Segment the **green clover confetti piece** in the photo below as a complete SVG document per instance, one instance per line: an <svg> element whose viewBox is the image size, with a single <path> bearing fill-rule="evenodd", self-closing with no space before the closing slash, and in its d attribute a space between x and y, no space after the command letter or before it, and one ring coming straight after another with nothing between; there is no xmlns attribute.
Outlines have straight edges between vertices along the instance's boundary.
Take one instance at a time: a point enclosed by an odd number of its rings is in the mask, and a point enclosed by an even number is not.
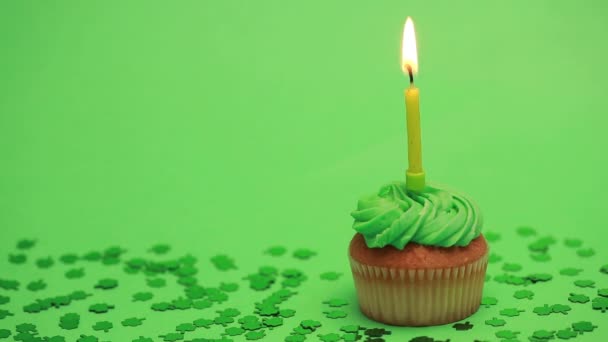
<svg viewBox="0 0 608 342"><path fill-rule="evenodd" d="M195 331L197 327L194 324L190 323L181 323L183 324L179 324L176 328L176 331L184 333L187 332Z"/></svg>
<svg viewBox="0 0 608 342"><path fill-rule="evenodd" d="M37 291L45 289L47 286L47 284L41 279L39 280L30 282L27 286L27 289L31 291Z"/></svg>
<svg viewBox="0 0 608 342"><path fill-rule="evenodd" d="M24 264L27 260L27 256L24 254L9 254L9 262L17 265Z"/></svg>
<svg viewBox="0 0 608 342"><path fill-rule="evenodd" d="M546 340L551 339L554 337L555 331L539 330L535 331L534 331L532 336L538 339L541 339Z"/></svg>
<svg viewBox="0 0 608 342"><path fill-rule="evenodd" d="M507 309L500 310L499 314L504 316L511 317L519 316L521 312L524 312L524 310L520 310L516 308L505 308Z"/></svg>
<svg viewBox="0 0 608 342"><path fill-rule="evenodd" d="M128 318L121 321L121 325L124 327L134 327L142 325L145 318L130 317L132 318Z"/></svg>
<svg viewBox="0 0 608 342"><path fill-rule="evenodd" d="M575 285L582 288L592 288L595 286L595 282L592 280L576 280L575 282L574 280L574 285Z"/></svg>
<svg viewBox="0 0 608 342"><path fill-rule="evenodd" d="M266 336L265 332L262 330L258 330L260 331L249 331L244 335L247 340L257 340L261 339Z"/></svg>
<svg viewBox="0 0 608 342"><path fill-rule="evenodd" d="M284 340L286 342L302 342L306 340L306 337L303 335L295 334L297 335L291 335L287 336Z"/></svg>
<svg viewBox="0 0 608 342"><path fill-rule="evenodd" d="M183 340L184 336L182 333L169 333L165 335L160 335L159 337L163 338L163 341L168 342L173 342Z"/></svg>
<svg viewBox="0 0 608 342"><path fill-rule="evenodd" d="M533 236L537 234L536 230L532 227L528 226L521 226L516 229L516 232L519 236L524 237L528 237Z"/></svg>
<svg viewBox="0 0 608 342"><path fill-rule="evenodd" d="M332 319L345 318L347 315L347 313L341 310L333 310L329 311L324 311L325 317Z"/></svg>
<svg viewBox="0 0 608 342"><path fill-rule="evenodd" d="M526 279L528 279L534 283L539 282L543 282L550 281L553 277L552 275L545 273L535 273L527 276Z"/></svg>
<svg viewBox="0 0 608 342"><path fill-rule="evenodd" d="M264 253L276 257L281 256L285 254L287 250L285 247L281 246L271 246L273 247L269 247Z"/></svg>
<svg viewBox="0 0 608 342"><path fill-rule="evenodd" d="M59 257L60 262L64 263L62 264L70 265L74 264L79 259L78 255L69 253L68 254L64 254Z"/></svg>
<svg viewBox="0 0 608 342"><path fill-rule="evenodd" d="M5 290L18 290L20 284L19 282L14 280L0 279L0 288L4 289Z"/></svg>
<svg viewBox="0 0 608 342"><path fill-rule="evenodd" d="M88 310L91 312L99 314L108 312L110 310L115 308L113 307L115 306L104 303L96 303L98 304L93 304L89 306Z"/></svg>
<svg viewBox="0 0 608 342"><path fill-rule="evenodd" d="M220 290L227 292L234 292L238 290L239 286L237 283L225 283L223 281L220 285Z"/></svg>
<svg viewBox="0 0 608 342"><path fill-rule="evenodd" d="M98 342L98 338L94 336L90 335L80 335L76 342Z"/></svg>
<svg viewBox="0 0 608 342"><path fill-rule="evenodd" d="M458 331L464 331L469 330L473 328L473 325L468 321L467 321L463 323L457 323L452 325L452 329L453 328Z"/></svg>
<svg viewBox="0 0 608 342"><path fill-rule="evenodd" d="M360 337L357 333L346 333L342 335L342 339L346 342L354 342L361 338Z"/></svg>
<svg viewBox="0 0 608 342"><path fill-rule="evenodd" d="M131 341L134 342L154 342L154 340L150 338L147 338L143 336L141 336L138 338Z"/></svg>
<svg viewBox="0 0 608 342"><path fill-rule="evenodd" d="M578 256L586 258L595 255L595 251L591 248L584 248L582 249L578 249L576 253L577 253Z"/></svg>
<svg viewBox="0 0 608 342"><path fill-rule="evenodd" d="M567 305L557 304L555 304L551 306L551 309L553 313L561 313L565 315L571 310L571 307Z"/></svg>
<svg viewBox="0 0 608 342"><path fill-rule="evenodd" d="M236 317L240 315L241 314L239 310L235 308L226 308L226 309L218 311L217 312L220 316L229 317Z"/></svg>
<svg viewBox="0 0 608 342"><path fill-rule="evenodd" d="M32 333L36 334L37 332L37 328L34 324L28 323L21 323L23 324L18 324L16 327L16 331L22 333Z"/></svg>
<svg viewBox="0 0 608 342"><path fill-rule="evenodd" d="M307 260L312 257L316 255L317 253L309 249L305 248L299 248L301 249L296 249L293 253L293 257L302 260Z"/></svg>
<svg viewBox="0 0 608 342"><path fill-rule="evenodd" d="M73 300L83 300L87 298L88 297L92 296L92 294L87 293L81 290L77 290L73 292L68 296L68 297Z"/></svg>
<svg viewBox="0 0 608 342"><path fill-rule="evenodd" d="M488 242L496 242L500 240L501 236L499 233L494 232L490 231L487 231L483 233L484 236Z"/></svg>
<svg viewBox="0 0 608 342"><path fill-rule="evenodd" d="M488 262L491 263L496 263L502 261L502 257L494 253L490 253L489 257L488 258Z"/></svg>
<svg viewBox="0 0 608 342"><path fill-rule="evenodd" d="M582 269L567 267L569 268L565 268L561 269L559 273L562 275L571 276L577 276L580 272L584 271Z"/></svg>
<svg viewBox="0 0 608 342"><path fill-rule="evenodd" d="M153 293L149 292L138 292L134 294L133 293L132 299L134 302L137 301L146 301L150 300L154 297Z"/></svg>
<svg viewBox="0 0 608 342"><path fill-rule="evenodd" d="M319 339L324 342L336 342L341 340L341 336L338 334L334 333L330 333L328 334L318 334Z"/></svg>
<svg viewBox="0 0 608 342"><path fill-rule="evenodd" d="M606 312L608 309L608 297L597 297L592 300L592 308L595 310L601 310L602 313Z"/></svg>
<svg viewBox="0 0 608 342"><path fill-rule="evenodd" d="M100 280L99 280L97 284L93 287L100 289L108 290L109 289L113 289L117 287L118 285L118 281L114 279L109 278L105 278Z"/></svg>
<svg viewBox="0 0 608 342"><path fill-rule="evenodd" d="M222 254L215 256L211 258L211 261L216 268L221 271L227 271L233 269L237 269L237 268L234 263L233 259L226 255Z"/></svg>
<svg viewBox="0 0 608 342"><path fill-rule="evenodd" d="M578 335L576 331L574 331L569 328L566 329L560 330L558 330L555 335L555 336L561 339L567 339L574 338Z"/></svg>
<svg viewBox="0 0 608 342"><path fill-rule="evenodd" d="M381 337L385 335L389 335L393 333L383 328L370 328L372 329L367 329L365 330L365 334L366 336L375 337Z"/></svg>
<svg viewBox="0 0 608 342"><path fill-rule="evenodd" d="M209 329L214 322L213 320L202 318L192 321L194 322L192 323L198 327L202 327L208 329Z"/></svg>
<svg viewBox="0 0 608 342"><path fill-rule="evenodd" d="M295 310L289 309L282 309L279 311L279 315L283 318L289 318L294 316L296 312Z"/></svg>
<svg viewBox="0 0 608 342"><path fill-rule="evenodd" d="M199 310L202 310L210 307L214 304L208 299L203 299L201 300L193 301L192 304L192 308Z"/></svg>
<svg viewBox="0 0 608 342"><path fill-rule="evenodd" d="M0 338L4 339L10 337L11 335L11 331L6 329L0 329Z"/></svg>
<svg viewBox="0 0 608 342"><path fill-rule="evenodd" d="M214 323L220 325L224 326L224 327L231 323L232 323L235 321L233 317L221 316L219 316L214 319Z"/></svg>
<svg viewBox="0 0 608 342"><path fill-rule="evenodd" d="M585 303L589 302L590 298L587 296L583 294L580 294L570 293L568 300L573 303Z"/></svg>
<svg viewBox="0 0 608 342"><path fill-rule="evenodd" d="M551 260L551 256L547 253L543 252L539 253L536 253L530 254L531 259L538 262L547 262Z"/></svg>
<svg viewBox="0 0 608 342"><path fill-rule="evenodd" d="M91 261L92 262L101 260L102 256L103 255L99 252L95 251L92 251L87 253L81 258L87 261Z"/></svg>
<svg viewBox="0 0 608 342"><path fill-rule="evenodd" d="M10 312L6 310L0 309L0 320L1 320L9 316L13 316L15 315Z"/></svg>
<svg viewBox="0 0 608 342"><path fill-rule="evenodd" d="M298 326L292 330L294 334L305 335L312 333L315 330L310 328L305 328L301 326Z"/></svg>
<svg viewBox="0 0 608 342"><path fill-rule="evenodd" d="M356 333L360 330L362 330L362 328L358 325L347 325L341 327L340 330L341 331L348 333Z"/></svg>
<svg viewBox="0 0 608 342"><path fill-rule="evenodd" d="M113 324L111 322L107 321L101 321L96 323L92 326L93 330L97 331L101 331L108 332L113 328Z"/></svg>
<svg viewBox="0 0 608 342"><path fill-rule="evenodd" d="M52 337L48 337L46 341L44 342L66 342L65 338L62 336L54 336Z"/></svg>
<svg viewBox="0 0 608 342"><path fill-rule="evenodd" d="M328 305L331 307L341 307L347 305L348 305L348 301L347 301L343 299L329 299L331 300L324 301L323 304L327 304Z"/></svg>
<svg viewBox="0 0 608 342"><path fill-rule="evenodd" d="M162 278L150 278L146 280L147 285L152 288L161 288L166 286L166 280Z"/></svg>
<svg viewBox="0 0 608 342"><path fill-rule="evenodd" d="M36 261L36 266L39 268L44 269L51 268L49 267L53 266L54 262L53 258L49 256L50 257L42 258L38 258Z"/></svg>
<svg viewBox="0 0 608 342"><path fill-rule="evenodd" d="M230 327L225 329L225 334L229 336L233 336L242 335L245 331L245 330L239 327Z"/></svg>
<svg viewBox="0 0 608 342"><path fill-rule="evenodd" d="M302 320L300 324L301 327L307 329L312 329L313 331L322 326L321 322L314 320Z"/></svg>
<svg viewBox="0 0 608 342"><path fill-rule="evenodd" d="M160 243L153 246L148 250L150 252L159 255L163 255L169 252L171 248L168 244L164 244Z"/></svg>
<svg viewBox="0 0 608 342"><path fill-rule="evenodd" d="M529 300L533 299L535 293L529 290L519 290L514 292L514 298L519 299L529 299Z"/></svg>
<svg viewBox="0 0 608 342"><path fill-rule="evenodd" d="M580 239L572 238L568 238L564 239L564 245L571 248L577 248L581 246L582 245L582 241Z"/></svg>
<svg viewBox="0 0 608 342"><path fill-rule="evenodd" d="M22 239L18 241L16 247L18 248L16 249L25 250L30 249L35 246L36 242L36 240L32 239Z"/></svg>
<svg viewBox="0 0 608 342"><path fill-rule="evenodd" d="M601 288L603 289L598 289L597 292L598 296L607 297L608 297L608 288Z"/></svg>
<svg viewBox="0 0 608 342"><path fill-rule="evenodd" d="M488 308L493 305L495 305L499 302L498 301L495 297L483 297L481 300L481 305L485 305Z"/></svg>
<svg viewBox="0 0 608 342"><path fill-rule="evenodd" d="M270 317L268 318L264 318L263 323L266 326L272 328L277 327L283 325L283 319L279 317Z"/></svg>
<svg viewBox="0 0 608 342"><path fill-rule="evenodd" d="M0 305L6 304L10 302L10 297L5 296L1 295L0 296Z"/></svg>
<svg viewBox="0 0 608 342"><path fill-rule="evenodd" d="M516 331L508 330L502 330L495 332L495 336L502 339L516 339L520 332Z"/></svg>
<svg viewBox="0 0 608 342"><path fill-rule="evenodd" d="M485 320L485 324L488 325L495 327L497 327L502 326L506 324L506 321L502 319L499 319L495 317L493 317L493 318L489 320Z"/></svg>
<svg viewBox="0 0 608 342"><path fill-rule="evenodd" d="M533 310L533 312L540 316L545 316L550 314L553 312L551 307L548 306L550 305L545 304L544 306L540 307L535 307Z"/></svg>
<svg viewBox="0 0 608 342"><path fill-rule="evenodd" d="M324 280L333 281L339 279L342 274L341 273L333 272L325 272L320 275L320 279Z"/></svg>
<svg viewBox="0 0 608 342"><path fill-rule="evenodd" d="M80 316L78 314L74 313L67 313L60 317L60 320L59 327L65 330L70 330L77 329L79 325L80 320Z"/></svg>
<svg viewBox="0 0 608 342"><path fill-rule="evenodd" d="M248 331L254 331L263 328L263 324L261 322L257 321L251 321L249 322L241 323L241 328Z"/></svg>
<svg viewBox="0 0 608 342"><path fill-rule="evenodd" d="M603 265L601 266L599 271L602 273L607 274L608 274L608 264Z"/></svg>
<svg viewBox="0 0 608 342"><path fill-rule="evenodd" d="M189 309L192 308L192 300L187 298L179 297L181 298L174 299L171 303L174 309L183 310Z"/></svg>
<svg viewBox="0 0 608 342"><path fill-rule="evenodd" d="M516 272L521 270L522 268L523 267L519 264L515 263L504 263L502 267L503 272L504 271L511 272Z"/></svg>
<svg viewBox="0 0 608 342"><path fill-rule="evenodd" d="M84 270L83 268L75 268L69 270L65 273L65 277L69 279L76 279L81 278L85 275Z"/></svg>
<svg viewBox="0 0 608 342"><path fill-rule="evenodd" d="M572 323L572 326L571 324L573 330L581 334L585 332L592 332L598 326L593 325L591 322L587 321L578 321L580 322Z"/></svg>

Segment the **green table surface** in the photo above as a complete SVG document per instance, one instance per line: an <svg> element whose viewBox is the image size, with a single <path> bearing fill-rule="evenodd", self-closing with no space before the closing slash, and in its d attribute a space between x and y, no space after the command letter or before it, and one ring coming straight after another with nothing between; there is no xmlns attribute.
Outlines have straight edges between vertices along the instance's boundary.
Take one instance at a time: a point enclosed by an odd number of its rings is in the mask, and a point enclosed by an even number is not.
<svg viewBox="0 0 608 342"><path fill-rule="evenodd" d="M347 324L388 328L387 341L406 341L419 335L454 341L499 340L494 332L506 329L522 332L517 339L526 342L536 329L558 330L578 321L590 321L599 328L575 338L581 341L608 341L608 314L567 300L570 291L596 297L596 289L608 287L608 276L598 271L608 260L606 229L608 91L608 3L604 1L300 1L269 0L113 1L4 1L0 5L0 278L21 281L19 291L0 290L11 301L0 308L15 314L0 320L0 327L14 330L16 323L35 322L41 335L64 335L72 341L81 334L99 336L100 340L129 341L139 336L154 337L172 331L177 324L215 315L215 310L231 306L249 315L257 302L282 285L260 292L250 289L243 278L264 265L302 270L308 278L282 307L298 311L280 327L266 331L266 341L281 341L304 319L319 319L323 325L307 339L312 341ZM353 234L351 213L359 196L376 191L385 182L403 179L407 163L403 89L408 83L399 66L402 27L406 16L414 17L419 49L423 160L428 179L463 190L479 203L485 218L484 232L501 235L490 248L504 260L489 265L488 275L500 275L503 261L522 264L521 276L541 272L553 275L552 281L525 286L535 292L534 300L515 300L513 292L524 288L488 280L483 295L498 298L498 305L483 307L468 320L475 325L470 331L457 331L449 325L425 328L388 327L369 321L359 312L345 250ZM164 289L148 288L143 275L126 275L121 267L80 261L71 267L56 260L63 253L81 254L117 245L127 250L122 261L134 257L156 258L147 250L156 243L170 244L168 259L190 254L198 258L196 278L207 287L235 281L241 285L226 303L201 311L152 312L148 304L184 295L172 276ZM61 309L26 315L21 308L35 299L65 294L82 288L94 296ZM518 237L515 230L524 224L535 228L539 237L552 236L557 242L550 247L551 262L532 261L527 246L536 237ZM348 317L334 320L323 317L324 299L346 298ZM509 306L526 310L519 317L507 318L504 328L483 324ZM80 329L66 331L58 328L59 316L69 312L81 313ZM533 307L558 303L572 306L570 313L536 316ZM563 243L565 238L578 238L596 254L585 259ZM233 257L237 270L219 271L209 260L220 253ZM89 304L106 301L117 308L102 316L86 312ZM119 287L106 291L92 288L99 278L119 279ZM148 318L141 327L125 328L118 322L133 315ZM133 303L130 296L139 290L156 293L150 303ZM219 337L222 327L188 333L185 337ZM91 326L102 319L115 323L109 333L92 331ZM35 259L52 255L56 264L46 270L35 267ZM279 258L262 253L273 245L285 246L289 252ZM307 261L291 255L298 248L308 248L318 253ZM42 278L49 287L36 293L26 289L27 283ZM72 267L83 267L86 276L68 280L63 274ZM23 238L37 239L36 246L24 252L15 245ZM564 266L583 269L579 276L569 277L558 274ZM320 280L321 272L336 271L343 275L336 281ZM595 288L577 288L572 282L578 279L595 280ZM9 254L27 254L26 264L9 263Z"/></svg>

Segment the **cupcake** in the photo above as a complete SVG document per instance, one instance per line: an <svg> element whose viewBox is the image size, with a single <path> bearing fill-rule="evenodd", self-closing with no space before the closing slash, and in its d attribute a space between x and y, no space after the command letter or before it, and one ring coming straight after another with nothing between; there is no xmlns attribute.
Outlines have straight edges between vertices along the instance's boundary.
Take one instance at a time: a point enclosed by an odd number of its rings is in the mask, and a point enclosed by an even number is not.
<svg viewBox="0 0 608 342"><path fill-rule="evenodd" d="M487 264L488 248L487 242L481 233L482 219L477 206L469 199L461 194L427 185L422 191L414 192L407 190L404 182L395 182L382 187L378 193L359 199L357 210L353 212L355 234L349 246L349 257L360 308L367 317L386 324L402 326L424 326L445 324L461 320L476 312L480 305Z"/></svg>

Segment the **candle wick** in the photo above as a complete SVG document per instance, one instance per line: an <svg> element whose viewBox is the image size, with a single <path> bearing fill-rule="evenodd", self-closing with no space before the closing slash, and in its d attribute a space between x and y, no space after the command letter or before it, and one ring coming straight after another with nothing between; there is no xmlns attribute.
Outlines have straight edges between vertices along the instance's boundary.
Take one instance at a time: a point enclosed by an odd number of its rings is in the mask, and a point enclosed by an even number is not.
<svg viewBox="0 0 608 342"><path fill-rule="evenodd" d="M413 84L414 82L412 67L408 64L407 66L406 64L407 72L408 70L409 80L410 84Z"/></svg>

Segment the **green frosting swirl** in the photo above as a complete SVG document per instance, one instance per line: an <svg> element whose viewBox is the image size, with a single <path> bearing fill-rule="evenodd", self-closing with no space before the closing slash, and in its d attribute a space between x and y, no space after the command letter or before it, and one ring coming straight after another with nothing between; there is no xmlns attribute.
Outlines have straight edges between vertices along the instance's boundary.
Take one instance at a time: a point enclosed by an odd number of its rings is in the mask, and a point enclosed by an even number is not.
<svg viewBox="0 0 608 342"><path fill-rule="evenodd" d="M419 244L444 247L457 246L465 246L481 234L482 218L476 205L465 196L436 188L428 185L422 192L411 192L406 190L405 182L393 182L382 187L376 195L364 197L359 200L357 210L351 214L355 221L352 227L364 236L367 246L371 248L391 245L401 250L408 242L414 242Z"/></svg>

